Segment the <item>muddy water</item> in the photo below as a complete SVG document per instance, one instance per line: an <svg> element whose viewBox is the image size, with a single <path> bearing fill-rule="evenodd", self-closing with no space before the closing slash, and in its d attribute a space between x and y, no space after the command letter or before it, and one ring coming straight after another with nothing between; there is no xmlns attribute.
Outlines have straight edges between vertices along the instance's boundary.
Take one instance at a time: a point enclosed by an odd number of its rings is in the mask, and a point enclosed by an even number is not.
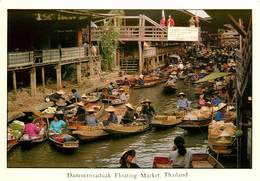
<svg viewBox="0 0 260 181"><path fill-rule="evenodd" d="M107 139L91 143L81 144L79 149L73 153L63 153L57 150L47 142L38 145L28 150L22 150L19 146L8 154L8 167L65 167L67 168L72 167L95 168L115 168L119 166L119 160L124 150L131 149L135 149L137 153L136 161L139 166L145 168L152 168L153 158L156 155L167 155L173 144L174 138L178 135L184 136L186 142L186 146L191 148L193 152L206 152L207 134L203 132L193 133L188 133L180 128L176 127L162 131L150 130L142 134L130 137L118 139ZM171 110L176 108L176 94L168 95L163 94L162 89L162 85L158 85L158 86L150 88L136 90L132 90L130 103L137 104L142 99L146 98L150 99L158 114ZM196 108L196 104L193 104L196 100L193 91L192 85L185 85L181 82L178 82L177 89L178 87L178 92L182 91L186 93L188 99L193 101L192 105Z"/></svg>

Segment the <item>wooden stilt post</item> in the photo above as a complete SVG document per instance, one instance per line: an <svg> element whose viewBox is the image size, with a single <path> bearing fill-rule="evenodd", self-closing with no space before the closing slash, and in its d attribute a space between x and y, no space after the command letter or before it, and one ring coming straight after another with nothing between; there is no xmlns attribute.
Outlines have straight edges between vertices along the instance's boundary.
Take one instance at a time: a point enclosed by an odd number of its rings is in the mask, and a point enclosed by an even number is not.
<svg viewBox="0 0 260 181"><path fill-rule="evenodd" d="M77 80L77 82L80 87L81 83L81 63L80 62L76 64Z"/></svg>
<svg viewBox="0 0 260 181"><path fill-rule="evenodd" d="M62 88L62 84L61 80L62 82L61 75L61 65L59 62L56 66L56 72L57 86L57 90L61 89Z"/></svg>
<svg viewBox="0 0 260 181"><path fill-rule="evenodd" d="M140 41L138 41L139 53L139 74L142 74L143 68L143 55L142 46L142 42Z"/></svg>
<svg viewBox="0 0 260 181"><path fill-rule="evenodd" d="M43 90L45 93L45 69L43 66L41 69L42 77L42 82Z"/></svg>
<svg viewBox="0 0 260 181"><path fill-rule="evenodd" d="M17 91L17 87L16 78L16 73L14 70L12 73L13 81L13 86L14 92L16 95Z"/></svg>
<svg viewBox="0 0 260 181"><path fill-rule="evenodd" d="M34 67L32 67L30 73L30 78L31 92L31 96L35 96L36 94L36 68Z"/></svg>

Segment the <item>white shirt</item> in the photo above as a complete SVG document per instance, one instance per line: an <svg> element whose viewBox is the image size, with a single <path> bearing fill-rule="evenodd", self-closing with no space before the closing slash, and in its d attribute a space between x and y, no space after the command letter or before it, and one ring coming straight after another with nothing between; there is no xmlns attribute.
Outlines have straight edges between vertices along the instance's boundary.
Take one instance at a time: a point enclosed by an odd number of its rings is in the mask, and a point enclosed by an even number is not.
<svg viewBox="0 0 260 181"><path fill-rule="evenodd" d="M185 155L184 156L180 155L179 156L178 150L172 151L170 152L169 157L169 158L172 162L173 167L189 168L190 166L191 161L192 157L192 154L190 150L186 148L187 151Z"/></svg>

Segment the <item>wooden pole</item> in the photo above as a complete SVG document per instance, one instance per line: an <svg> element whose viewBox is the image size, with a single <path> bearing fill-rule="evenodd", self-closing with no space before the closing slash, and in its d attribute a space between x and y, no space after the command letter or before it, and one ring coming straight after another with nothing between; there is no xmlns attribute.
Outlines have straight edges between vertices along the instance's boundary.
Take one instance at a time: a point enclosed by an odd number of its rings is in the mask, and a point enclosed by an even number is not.
<svg viewBox="0 0 260 181"><path fill-rule="evenodd" d="M17 87L16 78L16 73L14 70L12 73L13 81L13 86L14 92L16 95L17 91Z"/></svg>
<svg viewBox="0 0 260 181"><path fill-rule="evenodd" d="M143 55L142 46L142 42L140 41L138 41L139 53L139 74L142 74L143 68Z"/></svg>
<svg viewBox="0 0 260 181"><path fill-rule="evenodd" d="M45 68L43 67L41 68L42 78L42 83L43 89L45 92Z"/></svg>
<svg viewBox="0 0 260 181"><path fill-rule="evenodd" d="M81 83L81 63L80 62L76 64L77 80L77 82L80 87Z"/></svg>
<svg viewBox="0 0 260 181"><path fill-rule="evenodd" d="M32 67L30 73L30 77L31 91L31 96L35 96L36 94L36 68L34 67Z"/></svg>
<svg viewBox="0 0 260 181"><path fill-rule="evenodd" d="M59 62L56 66L56 72L57 86L57 90L61 89L62 87L61 71L61 65Z"/></svg>

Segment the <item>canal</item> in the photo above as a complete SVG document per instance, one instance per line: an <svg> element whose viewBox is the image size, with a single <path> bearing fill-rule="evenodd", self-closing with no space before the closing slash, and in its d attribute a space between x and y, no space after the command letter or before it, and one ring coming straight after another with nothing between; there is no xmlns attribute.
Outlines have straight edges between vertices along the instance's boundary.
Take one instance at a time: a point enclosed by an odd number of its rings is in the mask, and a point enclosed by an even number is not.
<svg viewBox="0 0 260 181"><path fill-rule="evenodd" d="M48 168L55 167L70 168L74 167L79 168L115 168L119 167L119 160L124 150L135 149L137 153L136 162L141 168L151 168L153 163L154 156L159 155L167 156L173 144L174 139L178 134L184 137L186 141L186 147L191 148L193 152L206 152L207 142L207 135L205 132L189 133L182 129L177 127L160 131L150 130L142 134L130 137L117 139L109 139L101 140L96 142L81 144L79 149L72 153L63 153L58 151L47 142L38 145L28 150L22 150L19 146L8 154L8 167L44 167ZM176 108L176 94L167 95L163 94L163 84L151 88L131 90L131 97L130 102L135 105L141 100L149 97L158 115ZM182 91L186 93L188 99L192 101L192 107L196 107L197 99L193 93L192 85L186 85L181 81L177 83L178 92Z"/></svg>

